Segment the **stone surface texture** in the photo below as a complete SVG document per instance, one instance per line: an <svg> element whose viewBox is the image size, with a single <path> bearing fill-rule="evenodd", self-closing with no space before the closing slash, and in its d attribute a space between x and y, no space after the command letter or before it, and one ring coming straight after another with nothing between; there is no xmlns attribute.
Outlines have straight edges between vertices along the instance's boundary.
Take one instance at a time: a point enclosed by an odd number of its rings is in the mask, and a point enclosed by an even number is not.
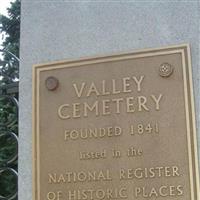
<svg viewBox="0 0 200 200"><path fill-rule="evenodd" d="M22 0L21 40L20 55L21 60L20 71L20 96L19 131L20 135L19 142L19 200L32 200L32 130L31 126L32 122L32 64L42 63L60 60L75 59L82 57L104 55L134 51L147 48L160 47L189 43L191 47L195 98L197 128L200 124L200 113L199 106L200 98L199 94L200 60L200 45L199 30L200 8L199 1L114 1L98 1L92 0L88 1L40 0ZM198 141L200 149L200 134L198 130Z"/></svg>

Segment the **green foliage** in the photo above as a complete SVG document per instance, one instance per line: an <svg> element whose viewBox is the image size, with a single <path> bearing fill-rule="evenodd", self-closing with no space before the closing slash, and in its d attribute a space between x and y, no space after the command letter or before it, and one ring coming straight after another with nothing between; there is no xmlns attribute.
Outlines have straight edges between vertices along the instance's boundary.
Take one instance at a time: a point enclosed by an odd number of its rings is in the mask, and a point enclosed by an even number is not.
<svg viewBox="0 0 200 200"><path fill-rule="evenodd" d="M4 87L9 84L18 81L19 75L19 64L17 60L13 58L14 57L5 51L8 51L15 55L19 58L19 49L20 27L20 0L15 0L15 2L11 3L8 9L8 17L6 16L0 15L0 33L4 36L4 41L2 45L2 49L4 50L2 59L0 59L0 88ZM16 106L9 98L5 97L1 97L0 100L0 168L5 167L4 161L11 157L15 153L17 146L17 142L14 137L10 137L9 132L12 132L18 135L18 122L17 117L18 119L17 113L18 111ZM17 189L17 181L16 177L10 171L6 171L0 175L0 196L2 195L7 196L13 192ZM17 170L17 161L8 164L8 166L16 170ZM11 94L15 97L18 98L18 94Z"/></svg>
<svg viewBox="0 0 200 200"><path fill-rule="evenodd" d="M0 15L0 31L4 36L3 48L12 53L18 57L19 57L19 49L20 29L20 2L21 1L17 0L16 1L11 3L11 7L9 8L8 9L8 17L3 15ZM19 69L19 64L12 56L7 53L3 53L3 60L0 60L2 66L0 70L0 73L3 77L2 82L1 80L0 85L10 83L15 81L19 77L18 73Z"/></svg>
<svg viewBox="0 0 200 200"><path fill-rule="evenodd" d="M0 182L1 194L3 196L10 196L10 194L14 193L17 189L17 179L15 175L13 174L11 174L11 172L7 170L8 171L4 171L4 172L1 176ZM4 186L9 185L9 187L6 187Z"/></svg>

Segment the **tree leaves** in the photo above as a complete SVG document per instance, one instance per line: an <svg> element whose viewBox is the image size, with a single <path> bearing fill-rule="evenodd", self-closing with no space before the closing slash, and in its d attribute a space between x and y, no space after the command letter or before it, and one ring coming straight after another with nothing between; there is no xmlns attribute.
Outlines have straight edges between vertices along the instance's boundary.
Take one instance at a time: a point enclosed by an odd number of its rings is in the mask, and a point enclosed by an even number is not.
<svg viewBox="0 0 200 200"><path fill-rule="evenodd" d="M5 39L2 45L4 50L5 49L12 53L18 57L19 57L19 49L20 29L20 2L21 1L17 0L16 1L11 3L11 7L7 9L8 11L8 17L6 16L0 15L0 32L5 34ZM0 75L2 75L2 80L0 81L0 85L4 83L8 84L18 80L19 76L19 63L9 54L4 52L3 55L3 60L0 60L1 65L0 70Z"/></svg>
<svg viewBox="0 0 200 200"><path fill-rule="evenodd" d="M10 8L8 8L8 17L6 16L0 15L0 31L4 36L4 41L2 45L4 51L3 53L3 57L0 61L0 88L5 87L9 84L16 82L19 78L19 63L13 56L5 52L8 51L15 55L19 58L19 50L20 28L20 0L14 0L16 1L11 3ZM18 113L17 115L18 109L15 104L9 98L5 98L0 98L0 168L5 166L1 161L13 155L17 149L17 141L11 137L9 137L9 133L13 132L18 136ZM0 196L3 195L7 196L13 192L17 189L17 181L16 176L13 172L11 168L17 170L17 161L8 164L11 170L7 170L3 173L0 174ZM18 94L12 94L14 98L18 98Z"/></svg>

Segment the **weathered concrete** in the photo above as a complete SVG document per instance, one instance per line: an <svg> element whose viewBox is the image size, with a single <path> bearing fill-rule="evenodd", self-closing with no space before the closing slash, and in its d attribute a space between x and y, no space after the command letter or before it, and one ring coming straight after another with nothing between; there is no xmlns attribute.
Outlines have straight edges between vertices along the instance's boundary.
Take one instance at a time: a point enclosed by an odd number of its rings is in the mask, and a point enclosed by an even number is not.
<svg viewBox="0 0 200 200"><path fill-rule="evenodd" d="M31 143L32 139L31 132L31 90L32 86L31 81L31 77L32 65L38 63L89 56L103 55L131 51L152 47L158 47L177 44L190 43L192 52L192 58L194 82L197 116L198 128L200 123L200 115L199 104L200 100L199 91L199 72L200 54L199 45L200 41L199 36L199 19L200 7L198 1L158 1L146 2L138 1L103 1L99 2L95 1L78 1L70 2L62 0L52 1L54 0L22 0L21 42L20 59L21 57L20 76L20 112L19 119L20 125L19 130L20 134L19 149L19 200L32 200L31 187L31 170L32 166L31 149ZM198 133L198 140L200 145L200 133Z"/></svg>

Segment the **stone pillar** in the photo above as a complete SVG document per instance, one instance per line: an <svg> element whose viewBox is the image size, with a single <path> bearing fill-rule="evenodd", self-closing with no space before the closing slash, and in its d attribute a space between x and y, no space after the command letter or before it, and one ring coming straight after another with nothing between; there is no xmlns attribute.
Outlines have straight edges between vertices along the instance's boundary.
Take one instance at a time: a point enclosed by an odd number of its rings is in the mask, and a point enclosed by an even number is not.
<svg viewBox="0 0 200 200"><path fill-rule="evenodd" d="M200 124L200 115L199 104L200 100L199 91L199 76L200 62L199 57L200 53L199 46L200 41L199 36L199 19L200 7L198 1L154 1L143 2L135 1L104 1L98 2L93 0L89 1L82 1L70 2L62 0L52 1L26 0L22 0L21 35L20 57L21 61L20 70L20 89L19 140L19 200L32 200L32 130L31 126L32 116L32 65L35 64L60 60L73 59L89 56L108 55L108 54L128 52L146 48L161 47L186 43L189 43L191 47L193 74L194 89L195 95L197 128ZM198 142L200 146L200 134L198 131Z"/></svg>

